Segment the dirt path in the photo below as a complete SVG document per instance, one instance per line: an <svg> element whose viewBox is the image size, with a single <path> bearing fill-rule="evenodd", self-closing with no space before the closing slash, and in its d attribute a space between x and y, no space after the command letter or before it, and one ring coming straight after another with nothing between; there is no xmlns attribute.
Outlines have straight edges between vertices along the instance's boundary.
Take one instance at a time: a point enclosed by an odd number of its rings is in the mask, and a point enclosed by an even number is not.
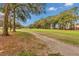
<svg viewBox="0 0 79 59"><path fill-rule="evenodd" d="M32 32L31 34L35 35L35 36L41 40L48 45L49 49L54 50L57 52L60 52L61 55L70 56L79 56L79 47L74 46L72 45L66 44L64 43L49 37L42 35L41 35L37 33Z"/></svg>

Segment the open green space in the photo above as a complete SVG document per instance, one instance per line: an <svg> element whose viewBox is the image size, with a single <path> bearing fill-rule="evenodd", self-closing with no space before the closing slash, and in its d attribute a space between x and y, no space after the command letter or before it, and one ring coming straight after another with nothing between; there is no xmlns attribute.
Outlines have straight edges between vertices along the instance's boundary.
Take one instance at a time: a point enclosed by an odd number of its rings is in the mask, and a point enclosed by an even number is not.
<svg viewBox="0 0 79 59"><path fill-rule="evenodd" d="M32 32L30 31L35 32L37 32L44 35L51 37L64 42L67 43L77 45L79 45L79 31L75 30L77 31L69 30L60 30L48 29L20 29L23 31L27 31Z"/></svg>

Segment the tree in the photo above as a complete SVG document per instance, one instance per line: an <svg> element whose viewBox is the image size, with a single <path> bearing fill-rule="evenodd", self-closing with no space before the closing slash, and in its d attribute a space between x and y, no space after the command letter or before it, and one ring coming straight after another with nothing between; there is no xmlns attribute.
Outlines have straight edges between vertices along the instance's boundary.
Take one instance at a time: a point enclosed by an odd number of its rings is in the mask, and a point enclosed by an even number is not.
<svg viewBox="0 0 79 59"><path fill-rule="evenodd" d="M62 12L59 14L54 16L50 16L36 22L35 21L35 25L34 26L38 27L39 25L39 28L50 28L48 27L53 28L55 29L57 24L60 30L61 29L74 29L74 25L76 20L79 19L79 18L75 13L75 11L77 7L73 7L75 8L72 8L63 12ZM49 27L49 25L50 25L50 26Z"/></svg>
<svg viewBox="0 0 79 59"><path fill-rule="evenodd" d="M29 14L36 14L37 15L43 12L44 12L44 8L43 10L45 4L32 4L30 3L26 4L10 4L13 12L13 32L17 31L14 29L16 28L15 23L16 15L18 19L19 17L20 20L25 22L27 19L27 18L31 18L31 15Z"/></svg>
<svg viewBox="0 0 79 59"><path fill-rule="evenodd" d="M30 2L29 4L17 4L15 5L15 4L8 4L9 3L5 4L5 8L3 8L4 9L4 13L5 15L4 15L4 22L3 22L3 35L7 36L8 35L8 19L10 15L10 11L12 11L12 13L14 13L14 15L13 15L14 19L13 19L14 21L13 21L13 31L15 31L15 19L18 19L22 21L26 21L26 19L31 17L31 14L34 14L37 15L40 14L44 12L44 8L43 8L44 7L44 4L31 4ZM15 6L17 6L15 7ZM18 7L16 8L16 7ZM14 7L14 8L13 8ZM17 17L17 18L16 17Z"/></svg>
<svg viewBox="0 0 79 59"><path fill-rule="evenodd" d="M67 27L70 23L70 29L73 29L74 28L74 24L76 23L74 23L78 18L79 20L79 18L73 11L73 9L69 9L71 10L68 10L60 14L60 18L59 23L61 25L61 29L65 29L69 27Z"/></svg>
<svg viewBox="0 0 79 59"><path fill-rule="evenodd" d="M4 12L5 16L4 14L3 26L3 35L5 36L9 35L8 32L8 21L9 9L9 4L7 4L9 3L5 4L4 8Z"/></svg>

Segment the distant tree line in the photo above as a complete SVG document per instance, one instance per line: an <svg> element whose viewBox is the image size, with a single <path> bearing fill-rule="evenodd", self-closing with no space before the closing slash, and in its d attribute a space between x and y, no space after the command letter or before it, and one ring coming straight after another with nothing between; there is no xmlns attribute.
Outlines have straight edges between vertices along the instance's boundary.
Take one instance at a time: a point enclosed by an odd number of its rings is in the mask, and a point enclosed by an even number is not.
<svg viewBox="0 0 79 59"><path fill-rule="evenodd" d="M40 28L47 29L51 28L52 29L53 28L54 29L58 28L56 29L76 29L74 28L76 24L77 19L78 20L79 20L78 11L79 13L78 7L75 7L68 10L64 10L66 11L60 13L60 14L54 16L50 16L46 18L42 19L41 19L37 21L33 24L32 24L28 27L33 28Z"/></svg>

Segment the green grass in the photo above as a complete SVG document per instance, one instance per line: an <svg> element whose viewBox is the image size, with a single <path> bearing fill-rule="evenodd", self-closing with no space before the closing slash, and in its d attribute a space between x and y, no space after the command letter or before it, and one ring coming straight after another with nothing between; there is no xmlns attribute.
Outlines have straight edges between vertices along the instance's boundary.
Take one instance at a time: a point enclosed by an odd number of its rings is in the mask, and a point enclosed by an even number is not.
<svg viewBox="0 0 79 59"><path fill-rule="evenodd" d="M36 55L30 52L21 52L16 54L18 55L16 56L36 56Z"/></svg>
<svg viewBox="0 0 79 59"><path fill-rule="evenodd" d="M31 37L35 37L33 35L27 32L16 31L15 35L16 35L21 38L25 38L30 39Z"/></svg>
<svg viewBox="0 0 79 59"><path fill-rule="evenodd" d="M0 42L2 43L6 43L0 46L4 47L0 49L3 50L5 50L5 52L1 54L6 55L14 55L18 56L16 55L21 56L34 56L45 55L46 54L50 56L57 56L62 54L57 53L53 53L53 52L50 54L47 53L50 51L45 43L44 44L41 40L37 40L39 39L37 38L33 35L27 32L31 31L33 31L31 32L38 30L36 31L41 31L36 29L30 30L32 29L27 29L23 28L25 29L17 29L17 31L15 32L9 32L10 35L6 37L6 36L3 38L7 40L1 40ZM0 39L4 39L2 38L4 37L0 36ZM0 34L1 34L2 30L1 30Z"/></svg>
<svg viewBox="0 0 79 59"><path fill-rule="evenodd" d="M47 29L21 29L21 30L25 31L29 31L32 32L30 31L34 32L38 32L42 34L56 39L64 42L67 43L75 45L79 45L79 31L77 30L78 31L70 30L59 30Z"/></svg>

